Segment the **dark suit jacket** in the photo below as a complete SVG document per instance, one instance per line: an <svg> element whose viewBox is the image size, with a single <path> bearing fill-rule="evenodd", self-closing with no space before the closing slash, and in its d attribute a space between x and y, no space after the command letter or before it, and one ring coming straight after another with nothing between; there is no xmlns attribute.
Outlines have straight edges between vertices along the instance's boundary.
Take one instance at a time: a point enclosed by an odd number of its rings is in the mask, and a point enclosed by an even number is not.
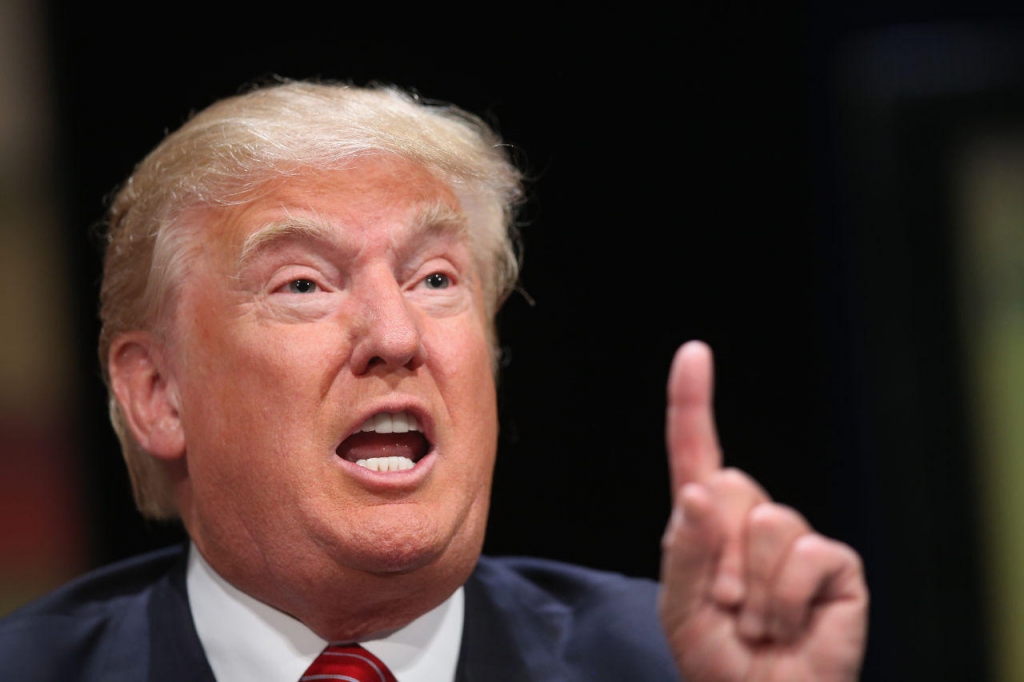
<svg viewBox="0 0 1024 682"><path fill-rule="evenodd" d="M465 588L465 619L457 682L678 680L655 609L655 583L539 559L482 557ZM185 585L185 550L175 547L134 558L93 572L0 620L0 680L27 682L183 682L214 682L192 621Z"/></svg>

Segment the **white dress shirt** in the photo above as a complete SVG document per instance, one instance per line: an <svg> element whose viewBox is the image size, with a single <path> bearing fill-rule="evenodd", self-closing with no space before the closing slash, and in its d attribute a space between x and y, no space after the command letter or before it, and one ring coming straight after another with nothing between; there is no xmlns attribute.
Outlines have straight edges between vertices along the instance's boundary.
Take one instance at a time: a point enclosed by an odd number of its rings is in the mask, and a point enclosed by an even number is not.
<svg viewBox="0 0 1024 682"><path fill-rule="evenodd" d="M328 643L297 620L245 594L227 582L211 568L193 544L189 549L187 572L187 592L196 629L217 682L296 682ZM461 586L448 600L411 623L384 638L359 642L388 666L400 682L444 682L454 680L462 633L464 595Z"/></svg>

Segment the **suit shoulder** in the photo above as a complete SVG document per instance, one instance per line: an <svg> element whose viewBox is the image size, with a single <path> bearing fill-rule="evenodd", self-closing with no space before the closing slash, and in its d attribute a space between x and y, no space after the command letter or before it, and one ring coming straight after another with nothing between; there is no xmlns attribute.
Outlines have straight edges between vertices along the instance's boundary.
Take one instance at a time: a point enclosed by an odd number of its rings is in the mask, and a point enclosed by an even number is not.
<svg viewBox="0 0 1024 682"><path fill-rule="evenodd" d="M171 547L140 555L99 568L72 580L56 590L29 603L0 620L0 628L7 628L26 620L51 617L93 617L107 613L116 613L125 600L129 601L152 586L157 580L165 575L184 554L183 547Z"/></svg>
<svg viewBox="0 0 1024 682"><path fill-rule="evenodd" d="M524 557L481 557L473 577L482 584L494 606L494 615L510 622L513 629L530 630L537 635L522 646L547 649L544 655L559 661L561 679L611 680L622 679L679 680L657 610L658 584L653 580L544 559Z"/></svg>
<svg viewBox="0 0 1024 682"><path fill-rule="evenodd" d="M571 608L591 609L632 607L639 608L646 612L657 602L657 583L651 579L627 576L620 573L602 570L541 558L512 556L508 557L481 557L476 573L486 581L515 584L522 589L536 590L547 597Z"/></svg>
<svg viewBox="0 0 1024 682"><path fill-rule="evenodd" d="M122 655L111 646L115 642L119 648L148 636L147 605L153 588L185 555L182 547L174 547L138 556L97 569L18 609L0 620L0 678L21 680L54 679L51 675L68 671L71 679L87 679L80 676L83 669L102 660Z"/></svg>

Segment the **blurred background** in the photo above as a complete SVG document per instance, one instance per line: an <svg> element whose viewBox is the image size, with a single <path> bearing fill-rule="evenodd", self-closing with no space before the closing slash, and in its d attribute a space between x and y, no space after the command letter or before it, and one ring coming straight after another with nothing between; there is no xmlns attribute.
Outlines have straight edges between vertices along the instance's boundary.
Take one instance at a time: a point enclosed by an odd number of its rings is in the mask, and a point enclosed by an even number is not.
<svg viewBox="0 0 1024 682"><path fill-rule="evenodd" d="M854 546L865 559L873 603L865 679L1024 680L1024 118L1024 13L986 3L771 3L769 8L728 7L664 16L637 8L566 19L505 5L478 15L416 15L292 4L273 12L183 5L0 0L0 608L4 613L90 568L183 538L177 526L144 522L134 510L95 357L100 249L94 234L109 195L144 154L194 110L270 76L395 82L478 113L496 125L529 172L531 199L523 214L525 296L512 297L499 321L509 360L500 387L502 434L486 552L539 555L655 578L669 495L663 441L664 385L672 353L687 338L704 338L716 349L718 421L727 462L751 472L777 499L800 509L817 528Z"/></svg>

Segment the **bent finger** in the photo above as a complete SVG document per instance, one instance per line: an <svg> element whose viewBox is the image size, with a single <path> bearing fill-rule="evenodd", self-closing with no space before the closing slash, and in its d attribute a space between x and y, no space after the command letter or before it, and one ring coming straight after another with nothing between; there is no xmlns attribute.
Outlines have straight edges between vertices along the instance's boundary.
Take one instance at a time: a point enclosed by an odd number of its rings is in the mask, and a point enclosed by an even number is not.
<svg viewBox="0 0 1024 682"><path fill-rule="evenodd" d="M748 517L752 509L771 500L766 491L746 473L734 468L725 468L710 477L706 485L712 497L721 529L722 545L712 593L717 603L723 608L732 609L741 606L747 597L746 563L746 526Z"/></svg>
<svg viewBox="0 0 1024 682"><path fill-rule="evenodd" d="M834 621L845 620L855 624L866 606L867 592L863 577L863 568L859 555L849 546L816 533L810 533L797 538L781 567L771 595L771 617L767 620L768 635L783 641L793 640L805 632L817 609Z"/></svg>
<svg viewBox="0 0 1024 682"><path fill-rule="evenodd" d="M766 623L772 619L772 596L778 576L794 542L811 531L809 523L795 510L788 506L772 503L762 503L753 508L747 516L745 535L745 559L746 595L738 624L740 635L754 642L770 635Z"/></svg>

